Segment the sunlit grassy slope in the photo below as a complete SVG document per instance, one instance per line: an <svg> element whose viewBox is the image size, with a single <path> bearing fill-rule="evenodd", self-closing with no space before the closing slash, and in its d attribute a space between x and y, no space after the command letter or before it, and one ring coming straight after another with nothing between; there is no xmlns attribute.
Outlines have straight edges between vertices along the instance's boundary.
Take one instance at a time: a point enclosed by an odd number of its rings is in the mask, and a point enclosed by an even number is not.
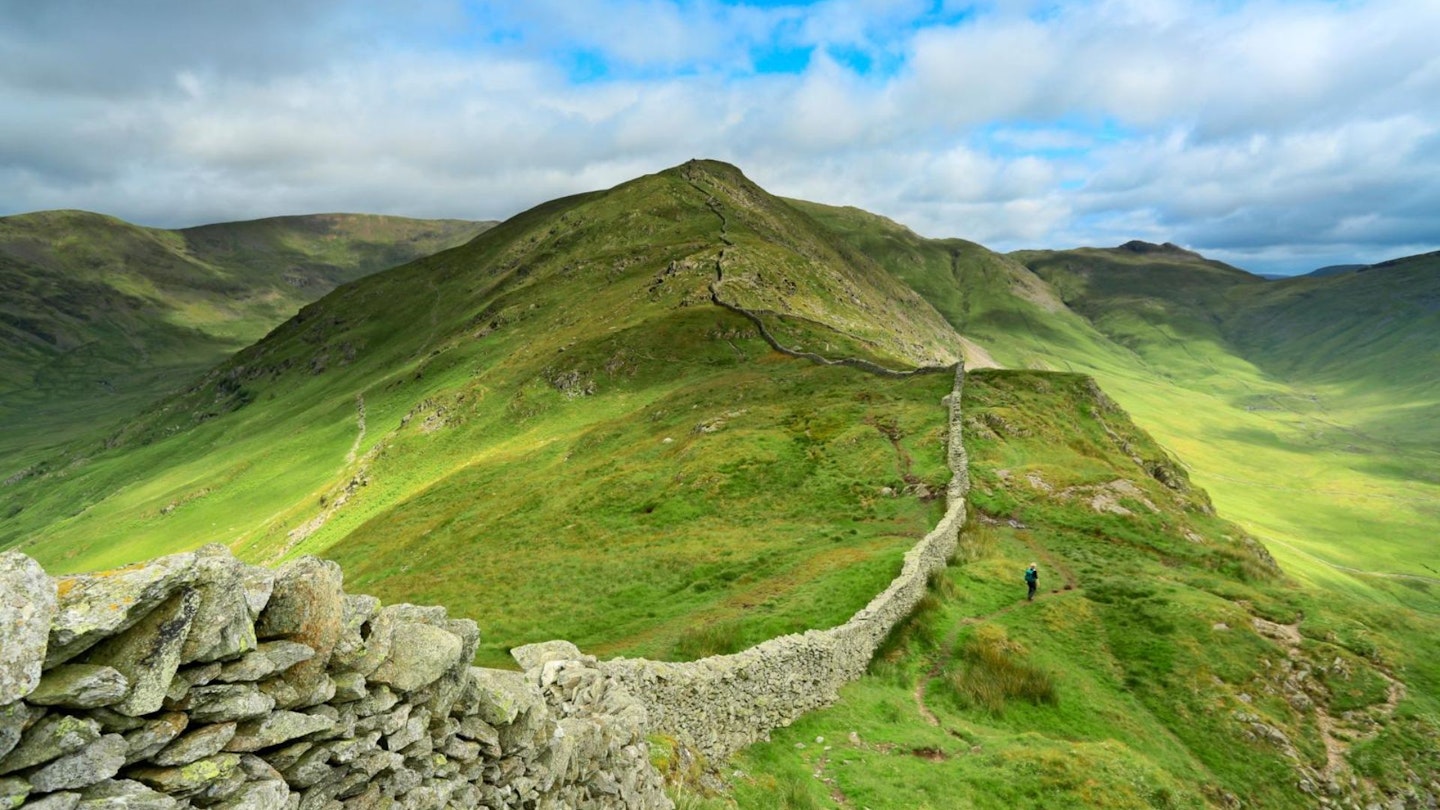
<svg viewBox="0 0 1440 810"><path fill-rule="evenodd" d="M842 699L719 766L729 792L707 798L682 794L679 806L693 808L1173 808L1312 808L1322 794L1342 806L1386 802L1439 773L1440 618L1296 584L1273 571L1242 529L1219 518L1161 450L1083 376L1007 371L969 374L964 404L973 486L961 557L937 579L918 613L891 638L865 678L842 691ZM1034 603L1025 602L1022 570L1032 560L1040 565L1042 590ZM1433 610L1437 592L1422 586L1417 591ZM1391 678L1405 680L1403 698Z"/></svg>
<svg viewBox="0 0 1440 810"><path fill-rule="evenodd" d="M132 414L247 345L339 284L461 243L484 230L486 223L343 214L287 217L174 230L144 228L101 215L77 211L50 211L0 218L0 425L0 456L23 457L37 449Z"/></svg>
<svg viewBox="0 0 1440 810"><path fill-rule="evenodd" d="M1440 400L1440 356L1437 257L1419 257L1358 273L1270 282L1177 248L1133 243L1125 248L998 254L963 240L927 240L888 220L853 209L796 203L920 292L971 342L970 364L990 358L1004 366L1088 372L1192 471L1224 513L1264 539L1292 572L1311 583L1325 583L1383 600L1407 597L1378 578L1335 567L1440 578L1440 550L1432 531L1440 514Z"/></svg>
<svg viewBox="0 0 1440 810"><path fill-rule="evenodd" d="M729 302L764 311L766 325L790 345L825 355L861 355L895 368L953 360L955 335L937 313L869 259L832 249L821 226L720 163L694 163L599 193L556 201L516 217L462 247L344 286L175 397L92 445L51 457L0 491L0 543L18 543L54 570L97 568L217 541L258 562L315 552L342 562L350 589L400 601L444 604L486 628L481 660L503 665L508 647L563 636L590 650L684 657L738 648L779 633L838 623L868 601L898 570L900 555L928 530L943 509L946 372L901 381L785 357L763 342L754 323L711 302L712 283Z"/></svg>

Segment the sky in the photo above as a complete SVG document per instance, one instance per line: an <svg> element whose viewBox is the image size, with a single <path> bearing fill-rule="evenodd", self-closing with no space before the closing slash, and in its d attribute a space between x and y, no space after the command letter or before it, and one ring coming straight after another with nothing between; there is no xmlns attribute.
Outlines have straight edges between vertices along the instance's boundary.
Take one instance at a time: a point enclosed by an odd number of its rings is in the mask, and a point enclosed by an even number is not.
<svg viewBox="0 0 1440 810"><path fill-rule="evenodd" d="M299 213L342 211L499 220L558 195L603 188L698 157L731 161L772 193L880 212L927 237L965 237L997 250L1116 245L1131 239L1172 242L1255 272L1296 273L1336 263L1371 263L1440 247L1440 0L992 0L823 0L812 2L713 0L226 0L0 0L0 215L56 208L94 210L144 225L171 227Z"/></svg>

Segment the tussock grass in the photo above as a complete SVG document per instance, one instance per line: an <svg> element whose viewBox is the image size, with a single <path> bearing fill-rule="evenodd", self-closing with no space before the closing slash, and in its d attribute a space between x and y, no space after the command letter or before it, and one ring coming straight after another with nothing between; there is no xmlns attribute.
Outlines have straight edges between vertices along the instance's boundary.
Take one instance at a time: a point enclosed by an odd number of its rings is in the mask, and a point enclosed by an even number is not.
<svg viewBox="0 0 1440 810"><path fill-rule="evenodd" d="M958 657L945 674L952 689L964 703L996 715L1003 714L1008 703L1014 700L1023 700L1035 705L1054 705L1060 701L1054 678L1032 663L1025 646L1008 637L1003 627L984 624L965 640L958 651Z"/></svg>

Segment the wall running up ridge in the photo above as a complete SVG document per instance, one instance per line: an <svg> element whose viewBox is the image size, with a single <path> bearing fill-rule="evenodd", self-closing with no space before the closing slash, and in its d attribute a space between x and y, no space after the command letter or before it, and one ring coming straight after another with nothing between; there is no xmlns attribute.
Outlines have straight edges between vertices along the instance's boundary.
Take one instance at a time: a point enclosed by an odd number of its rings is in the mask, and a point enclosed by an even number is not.
<svg viewBox="0 0 1440 810"><path fill-rule="evenodd" d="M344 594L339 566L307 556L274 570L246 565L218 545L108 572L53 578L21 552L0 552L0 809L59 810L439 810L443 808L671 808L649 756L647 734L663 732L715 760L836 699L838 687L860 676L882 640L922 599L931 573L945 566L957 543L968 479L958 413L964 368L957 367L950 407L949 461L953 474L944 518L910 553L892 584L842 626L772 639L740 653L681 664L623 659L600 662L565 641L531 645L513 651L523 673L470 667L480 634L473 620L450 618L443 608L380 604L374 597Z"/></svg>
<svg viewBox="0 0 1440 810"><path fill-rule="evenodd" d="M814 709L834 703L840 687L860 677L887 635L912 612L925 594L932 574L943 569L954 553L965 518L965 496L968 490L968 464L962 440L960 404L964 377L963 364L955 367L955 382L949 400L948 464L952 471L945 514L935 527L904 556L901 572L885 590L843 624L833 628L777 637L733 655L714 656L685 664L621 658L599 663L600 670L621 684L647 708L650 729L672 735L715 762Z"/></svg>

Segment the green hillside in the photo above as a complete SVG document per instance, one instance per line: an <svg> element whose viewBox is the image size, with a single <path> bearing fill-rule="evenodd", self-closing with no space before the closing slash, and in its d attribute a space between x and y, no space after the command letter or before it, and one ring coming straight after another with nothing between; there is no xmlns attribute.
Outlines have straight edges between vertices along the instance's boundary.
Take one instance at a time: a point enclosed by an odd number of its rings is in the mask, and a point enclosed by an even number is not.
<svg viewBox="0 0 1440 810"><path fill-rule="evenodd" d="M262 564L314 553L341 562L348 592L445 607L484 628L478 662L505 667L511 646L564 637L592 654L684 659L740 649L778 634L838 624L871 599L942 512L946 451L949 363L1011 368L970 373L963 410L974 485L964 553L843 701L722 764L659 756L674 779L722 793L682 795L681 807L1268 807L1359 806L1440 791L1435 738L1440 732L1440 559L1434 543L1433 386L1433 256L1350 274L1269 283L1169 245L1004 256L964 240L929 240L871 213L774 198L726 163L695 161L612 188L541 204L456 247L342 285L139 414L41 452L0 455L0 548L17 546L56 572L101 569L217 541ZM236 255L273 232L261 222L254 233L196 239L211 256ZM1039 561L1045 590L1035 605L1020 602L1020 570ZM1331 348L1334 359L1318 358L1296 341ZM1380 364L1405 364L1399 380L1386 380Z"/></svg>
<svg viewBox="0 0 1440 810"><path fill-rule="evenodd" d="M968 364L1074 371L1090 374L1209 489L1221 511L1263 539L1294 574L1307 582L1341 588L1376 599L1414 605L1413 591L1401 583L1440 579L1440 548L1432 542L1440 494L1440 408L1437 345L1435 256L1412 257L1372 271L1270 282L1176 247L1135 242L1119 248L1020 252L1006 257L964 240L923 238L895 223L862 211L795 201L848 245L872 257L930 301L965 338Z"/></svg>
<svg viewBox="0 0 1440 810"><path fill-rule="evenodd" d="M172 231L139 227L113 218L79 211L50 211L0 218L0 423L0 455L20 455L133 413L264 335L308 303L347 281L456 245L484 230L488 224L343 214L285 217Z"/></svg>
<svg viewBox="0 0 1440 810"><path fill-rule="evenodd" d="M1408 604L1408 591L1381 576L1352 576L1358 571L1440 578L1440 548L1432 542L1440 495L1440 377L1440 345L1433 337L1440 332L1440 276L1435 255L1414 257L1362 272L1267 282L1178 249L1135 250L1123 248L1013 254L1051 284L1070 306L1143 360L1151 378L1122 379L1095 367L1096 378L1140 421L1192 467L1223 511L1261 536L1299 576L1340 587L1384 591Z"/></svg>
<svg viewBox="0 0 1440 810"><path fill-rule="evenodd" d="M16 543L56 571L108 567L170 550L221 541L257 562L314 552L342 562L351 587L394 601L439 602L486 625L483 660L503 665L508 647L561 635L596 651L686 656L737 648L775 634L838 622L869 600L943 509L946 372L900 381L849 368L821 366L772 351L753 320L711 300L749 308L784 346L832 357L861 357L895 369L953 361L954 334L936 312L866 257L835 252L821 226L723 164L693 163L598 193L556 201L515 217L466 245L341 287L197 382L97 443L48 458L0 492L0 544Z"/></svg>
<svg viewBox="0 0 1440 810"><path fill-rule="evenodd" d="M921 611L899 630L862 680L843 690L840 703L802 719L723 765L726 793L683 797L680 807L807 808L1296 808L1384 806L1435 791L1440 765L1440 617L1294 585L1241 529L1213 515L1205 495L1084 376L1010 371L971 373L966 381L965 423L973 484L962 555L935 584ZM1040 564L1042 590L1034 603L1025 602L1021 572L1031 560Z"/></svg>

